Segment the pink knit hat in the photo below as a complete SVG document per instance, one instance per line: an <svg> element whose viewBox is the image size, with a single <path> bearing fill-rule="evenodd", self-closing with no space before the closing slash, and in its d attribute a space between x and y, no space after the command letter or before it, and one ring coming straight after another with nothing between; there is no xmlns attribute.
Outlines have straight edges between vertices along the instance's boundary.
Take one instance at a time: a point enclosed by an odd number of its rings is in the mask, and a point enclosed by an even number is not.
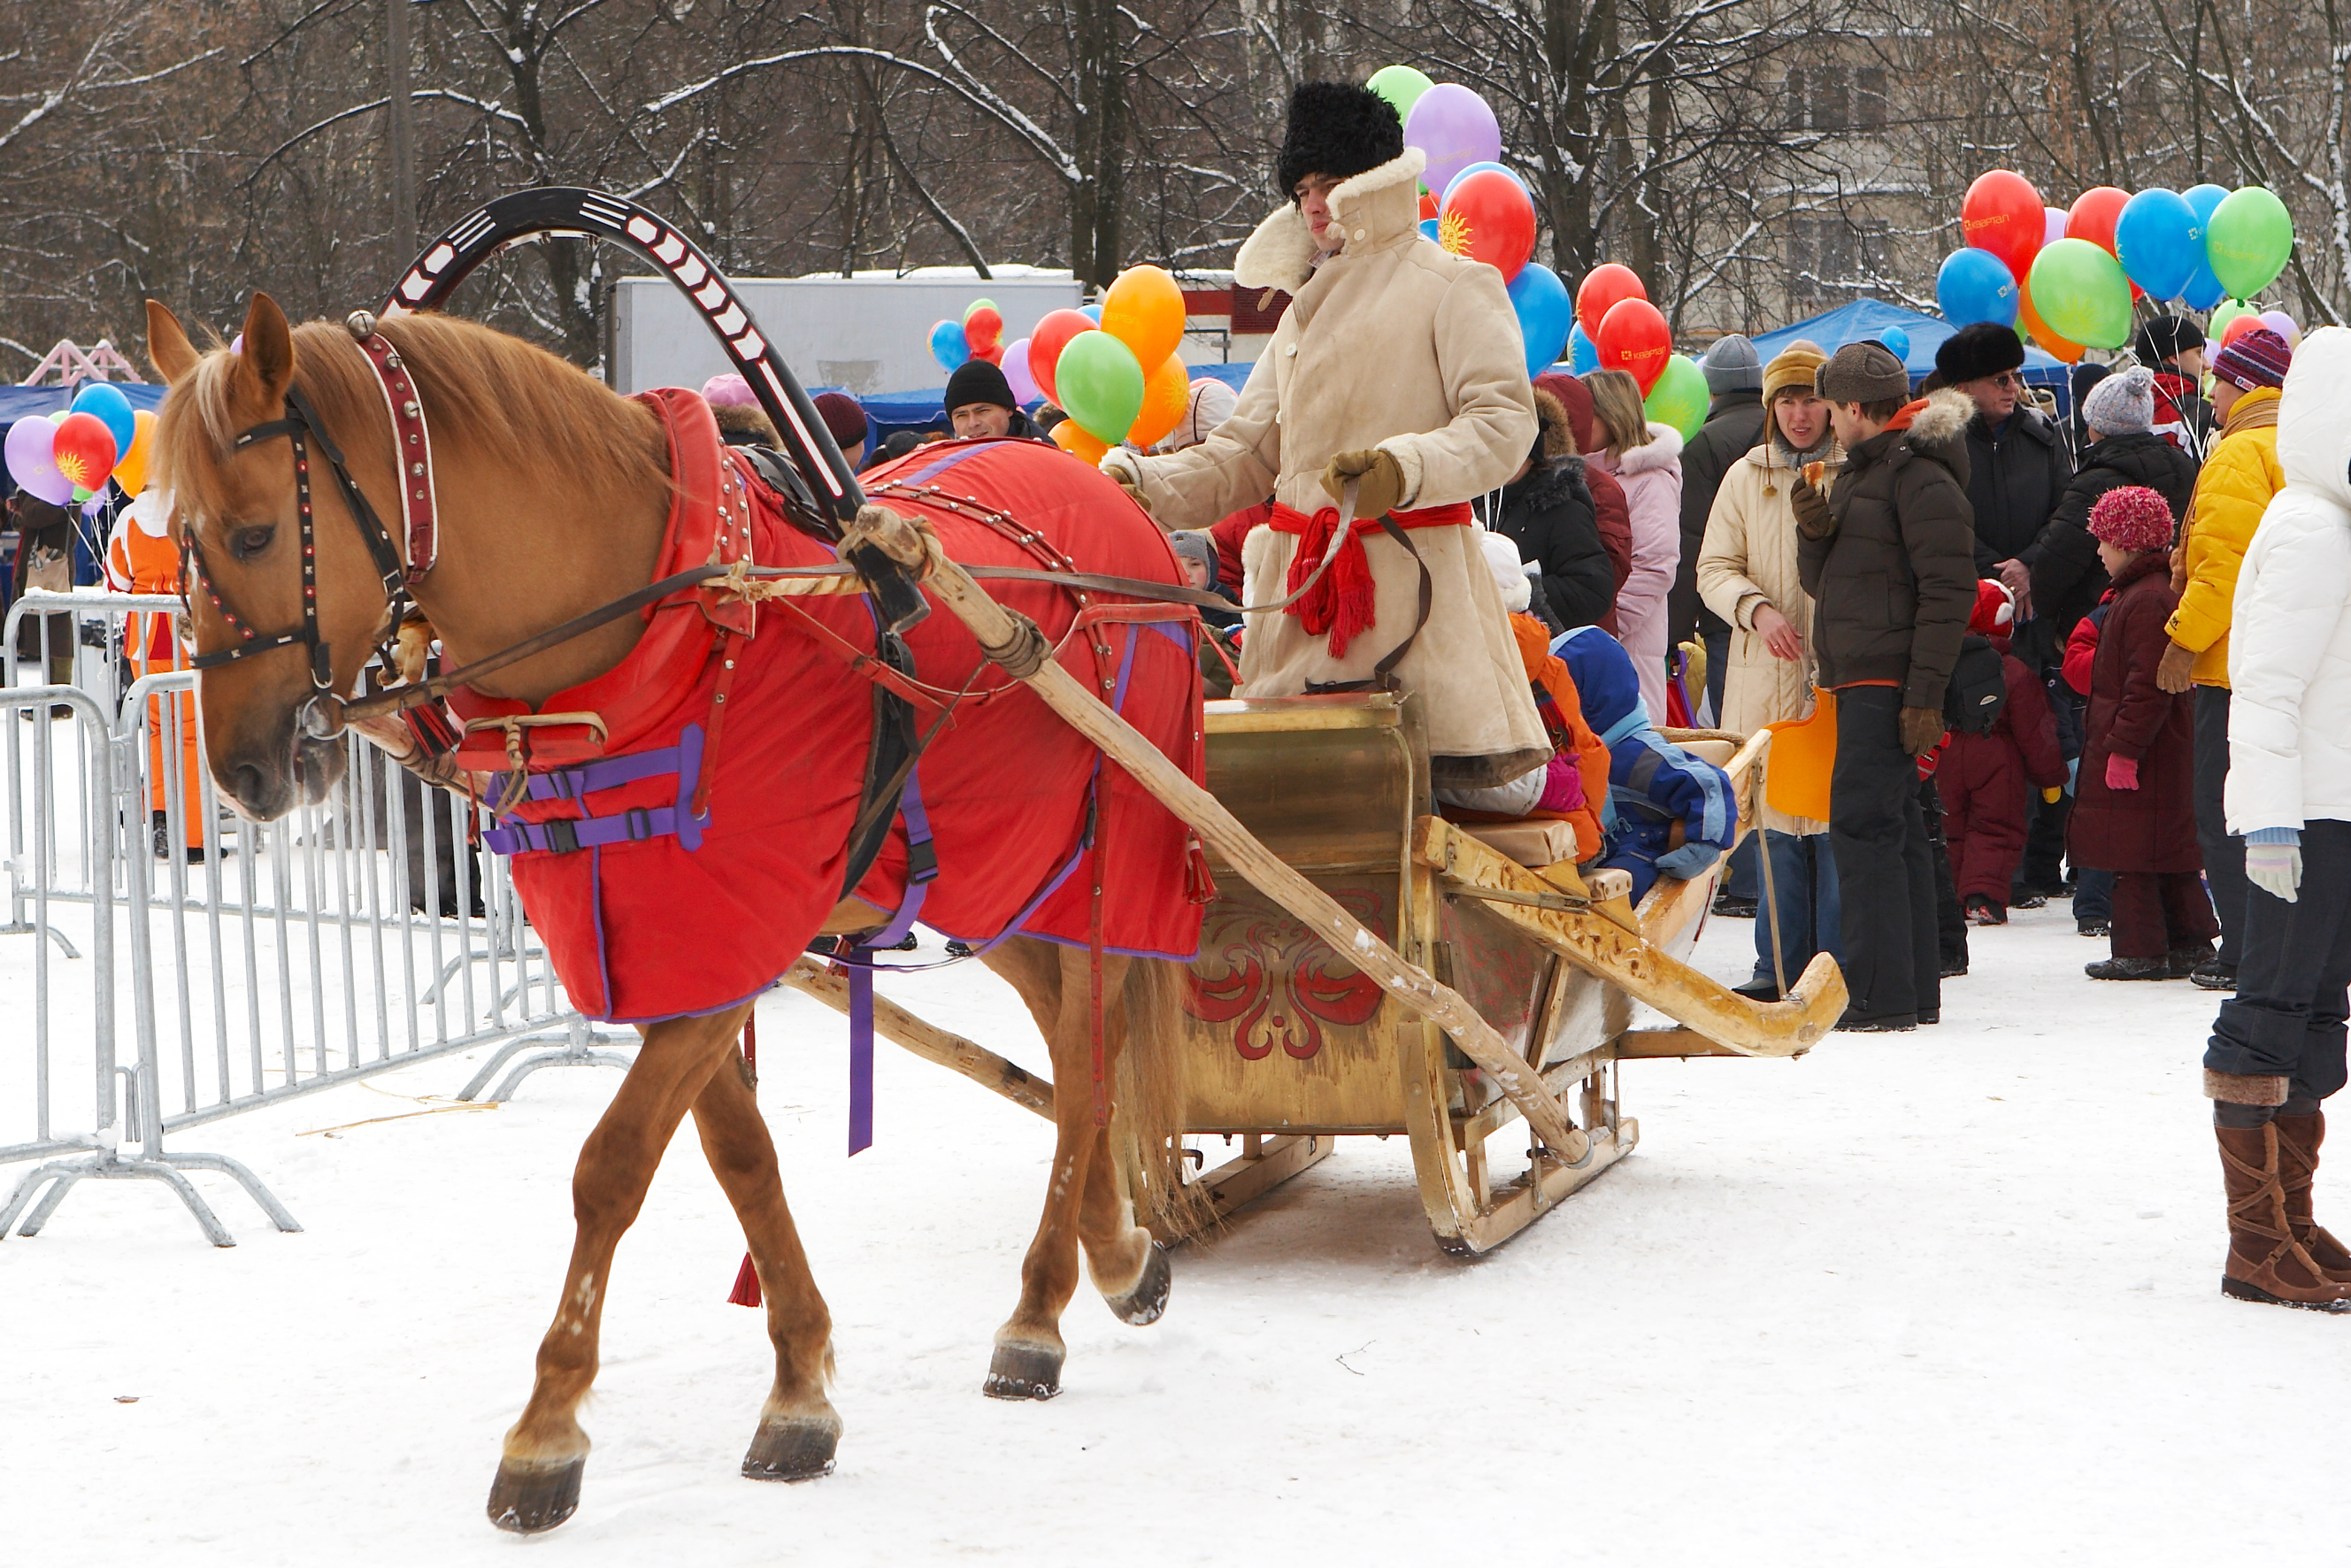
<svg viewBox="0 0 2351 1568"><path fill-rule="evenodd" d="M2087 529L2096 539L2125 550L2138 552L2169 549L2175 523L2168 505L2161 495L2147 486L2128 486L2110 490L2094 504L2088 516Z"/></svg>
<svg viewBox="0 0 2351 1568"><path fill-rule="evenodd" d="M756 408L759 406L756 396L746 379L738 372L726 372L708 378L702 391L705 401L713 406L739 406Z"/></svg>

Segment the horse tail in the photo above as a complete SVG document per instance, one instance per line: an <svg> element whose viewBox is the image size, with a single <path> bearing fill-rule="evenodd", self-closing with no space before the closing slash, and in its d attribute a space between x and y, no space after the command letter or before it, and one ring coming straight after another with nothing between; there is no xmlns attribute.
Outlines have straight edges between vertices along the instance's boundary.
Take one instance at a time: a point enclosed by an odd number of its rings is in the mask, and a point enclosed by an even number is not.
<svg viewBox="0 0 2351 1568"><path fill-rule="evenodd" d="M1126 1163L1134 1178L1133 1197L1141 1220L1169 1239L1198 1232L1213 1219L1213 1208L1203 1187L1185 1184L1182 1145L1186 1113L1183 1015L1188 966L1170 960L1140 957L1129 966L1123 995L1128 1030L1119 1065L1118 1099Z"/></svg>

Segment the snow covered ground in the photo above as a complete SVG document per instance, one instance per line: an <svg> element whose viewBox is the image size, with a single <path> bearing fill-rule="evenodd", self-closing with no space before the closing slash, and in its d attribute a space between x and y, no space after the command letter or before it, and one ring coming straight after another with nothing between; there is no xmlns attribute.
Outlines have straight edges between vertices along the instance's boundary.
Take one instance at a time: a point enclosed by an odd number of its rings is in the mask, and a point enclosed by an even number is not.
<svg viewBox="0 0 2351 1568"><path fill-rule="evenodd" d="M501 1433L519 1408L569 1241L568 1171L617 1077L604 1071L543 1071L505 1107L411 1115L465 1081L461 1057L189 1133L175 1142L250 1163L308 1228L279 1236L224 1178L197 1177L243 1244L215 1251L160 1186L84 1183L38 1239L0 1244L0 1563L34 1564L141 1547L172 1564L447 1565L535 1558L581 1564L1264 1560L1401 1562L1409 1554L1647 1563L2204 1563L2244 1546L2340 1553L2351 1497L2341 1436L2351 1395L2351 1322L2222 1300L2220 1177L2195 1071L2212 998L2184 985L2096 985L2064 904L1975 936L1974 976L1949 986L1942 1026L1899 1037L1835 1037L1803 1061L1637 1063L1624 1073L1638 1155L1490 1258L1458 1262L1430 1241L1402 1142L1352 1141L1208 1243L1181 1249L1169 1316L1147 1330L1122 1327L1084 1288L1069 1313L1066 1393L1042 1406L988 1402L977 1389L1040 1199L1049 1145L1039 1122L962 1080L883 1048L877 1147L845 1161L843 1025L789 994L762 1005L762 1092L801 1229L835 1316L844 1438L838 1474L805 1487L758 1486L735 1475L768 1375L759 1317L725 1303L741 1240L689 1134L674 1146L612 1278L584 1503L571 1523L528 1544L495 1532L481 1512ZM1006 988L968 966L886 988L920 1011L1035 1065L1042 1053ZM1750 926L1712 921L1698 955L1711 973L1744 977ZM2351 1228L2351 1139L2320 1176L2320 1216Z"/></svg>

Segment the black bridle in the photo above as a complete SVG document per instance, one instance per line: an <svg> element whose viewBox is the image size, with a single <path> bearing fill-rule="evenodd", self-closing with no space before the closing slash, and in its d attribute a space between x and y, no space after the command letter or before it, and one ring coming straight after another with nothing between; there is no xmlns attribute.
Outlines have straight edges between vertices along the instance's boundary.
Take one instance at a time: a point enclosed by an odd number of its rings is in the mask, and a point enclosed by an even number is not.
<svg viewBox="0 0 2351 1568"><path fill-rule="evenodd" d="M202 672L282 648L299 645L308 648L313 693L298 712L298 724L306 732L324 739L339 727L331 710L334 689L331 646L320 634L318 614L316 543L308 445L313 439L329 465L379 573L387 610L386 625L396 628L403 607L413 602L397 546L371 503L350 476L345 459L298 387L287 387L283 417L245 429L235 437L232 449L238 452L282 434L291 443L297 492L302 620L298 628L263 636L228 603L208 570L193 525L182 526L183 600L193 582L239 638L227 648L193 656L190 666Z"/></svg>

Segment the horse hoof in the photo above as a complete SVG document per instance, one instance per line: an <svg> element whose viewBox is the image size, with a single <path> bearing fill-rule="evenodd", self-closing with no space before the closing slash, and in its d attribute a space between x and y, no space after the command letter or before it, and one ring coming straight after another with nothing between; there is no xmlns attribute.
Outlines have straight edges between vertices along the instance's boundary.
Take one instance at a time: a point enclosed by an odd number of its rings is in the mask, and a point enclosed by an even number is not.
<svg viewBox="0 0 2351 1568"><path fill-rule="evenodd" d="M569 1519L578 1509L585 1456L549 1466L536 1466L507 1458L500 1463L487 1503L488 1518L500 1530L527 1535L552 1530Z"/></svg>
<svg viewBox="0 0 2351 1568"><path fill-rule="evenodd" d="M841 1428L839 1419L796 1418L762 1420L742 1463L743 1477L762 1481L794 1482L812 1479L831 1473L835 1467L835 1453Z"/></svg>
<svg viewBox="0 0 2351 1568"><path fill-rule="evenodd" d="M1106 1304L1122 1322L1137 1327L1153 1323L1164 1314L1172 1286L1172 1271L1165 1247L1155 1240L1151 1246L1144 1271L1134 1286L1125 1294L1105 1298Z"/></svg>
<svg viewBox="0 0 2351 1568"><path fill-rule="evenodd" d="M1061 1392L1059 1379L1065 1352L1058 1348L1014 1343L996 1345L983 1392L989 1397L1009 1400L1048 1400Z"/></svg>

